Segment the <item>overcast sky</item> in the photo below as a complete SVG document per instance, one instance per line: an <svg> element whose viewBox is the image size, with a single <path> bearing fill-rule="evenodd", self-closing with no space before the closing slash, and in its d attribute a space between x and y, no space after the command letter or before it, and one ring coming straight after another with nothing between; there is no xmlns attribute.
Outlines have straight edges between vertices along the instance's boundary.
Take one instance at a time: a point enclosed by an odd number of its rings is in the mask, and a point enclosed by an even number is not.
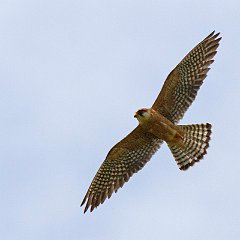
<svg viewBox="0 0 240 240"><path fill-rule="evenodd" d="M0 136L0 207L0 238L6 240L60 240L64 239L73 240L172 239L185 240L240 239L240 164L239 151L240 115L239 104L240 76L239 72L240 32L240 8L239 1L206 1L166 1L150 0L146 1L56 0L9 0L0 2ZM164 144L142 171L132 177L128 183L108 200L91 213L83 214L83 209L79 206L93 177L110 148L137 125L137 121L133 117L134 111L142 107L150 107L157 95L167 75L185 55L190 50L213 30L220 31L223 38L213 65L195 101L181 122L182 124L208 122L213 123L213 133L208 154L201 162L184 173L179 170L168 148Z"/></svg>

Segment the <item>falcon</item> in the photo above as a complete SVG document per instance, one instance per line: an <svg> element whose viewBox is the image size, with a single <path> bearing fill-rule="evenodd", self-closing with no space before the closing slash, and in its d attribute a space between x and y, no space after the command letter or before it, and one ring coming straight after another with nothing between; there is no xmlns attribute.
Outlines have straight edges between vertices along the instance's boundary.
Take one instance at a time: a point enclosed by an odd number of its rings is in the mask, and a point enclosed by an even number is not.
<svg viewBox="0 0 240 240"><path fill-rule="evenodd" d="M199 124L181 125L177 124L196 97L198 91L210 69L209 66L214 62L213 58L217 51L221 37L213 31L186 55L182 60L170 73L165 81L161 91L151 108L142 108L135 112L134 116L139 122L137 127L111 149L94 177L86 194L80 206L85 204L84 214L90 206L90 213L102 203L127 182L132 175L142 169L160 147L163 142L167 144L174 157L177 164L180 170L186 170L191 166L200 161L207 152L209 145L212 124L206 123Z"/></svg>

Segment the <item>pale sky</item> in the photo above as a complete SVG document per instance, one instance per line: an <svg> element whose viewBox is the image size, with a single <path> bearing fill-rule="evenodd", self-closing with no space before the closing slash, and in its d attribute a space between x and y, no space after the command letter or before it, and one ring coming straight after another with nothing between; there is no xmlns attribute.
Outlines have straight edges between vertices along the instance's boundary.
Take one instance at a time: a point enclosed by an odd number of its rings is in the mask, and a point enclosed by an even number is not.
<svg viewBox="0 0 240 240"><path fill-rule="evenodd" d="M0 239L9 240L111 240L134 239L223 240L240 238L240 163L239 152L240 112L239 108L240 102L239 46L240 40L240 6L238 0L220 1L166 1L150 0L146 1L106 0L84 1L9 0L0 2L0 107L1 111L0 126L1 166L0 183ZM179 170L167 146L164 144L145 167L131 178L127 184L102 205L91 213L83 214L83 208L78 207L91 181L110 148L137 125L137 121L133 117L134 111L142 107L150 107L157 95L167 75L190 50L213 30L220 31L223 38L210 71L202 86L196 100L180 123L184 124L210 122L213 126L213 132L208 153L202 161L185 172Z"/></svg>

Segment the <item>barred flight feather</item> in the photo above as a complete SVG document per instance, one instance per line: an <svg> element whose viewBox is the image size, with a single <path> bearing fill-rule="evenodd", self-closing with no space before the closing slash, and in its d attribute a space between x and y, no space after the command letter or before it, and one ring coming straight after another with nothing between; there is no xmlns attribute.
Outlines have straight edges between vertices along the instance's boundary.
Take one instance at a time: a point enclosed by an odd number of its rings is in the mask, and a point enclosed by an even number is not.
<svg viewBox="0 0 240 240"><path fill-rule="evenodd" d="M176 123L182 118L184 114L195 99L200 88L204 80L207 76L208 71L210 70L209 66L214 62L213 57L216 55L219 44L221 37L218 37L220 33L215 34L215 31L208 35L208 36L189 52L168 76L158 97L154 103L152 107L154 109L174 123Z"/></svg>
<svg viewBox="0 0 240 240"><path fill-rule="evenodd" d="M106 198L110 198L113 192L117 192L130 178L133 174L142 169L152 156L159 148L162 141L153 135L149 133L143 133L139 127L138 127L121 141L114 146L110 151L95 176L81 204L81 206L86 202L87 202L84 210L84 214L90 206L90 212L100 204L104 202ZM128 147L132 144L132 148Z"/></svg>

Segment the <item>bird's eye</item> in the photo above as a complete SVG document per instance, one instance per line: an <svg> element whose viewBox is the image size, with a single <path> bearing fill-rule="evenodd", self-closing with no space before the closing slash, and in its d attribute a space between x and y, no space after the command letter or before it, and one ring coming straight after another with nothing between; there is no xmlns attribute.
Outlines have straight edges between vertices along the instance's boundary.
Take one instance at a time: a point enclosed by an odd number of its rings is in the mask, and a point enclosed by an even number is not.
<svg viewBox="0 0 240 240"><path fill-rule="evenodd" d="M140 116L143 116L143 113L146 111L144 110L139 110L138 113Z"/></svg>

